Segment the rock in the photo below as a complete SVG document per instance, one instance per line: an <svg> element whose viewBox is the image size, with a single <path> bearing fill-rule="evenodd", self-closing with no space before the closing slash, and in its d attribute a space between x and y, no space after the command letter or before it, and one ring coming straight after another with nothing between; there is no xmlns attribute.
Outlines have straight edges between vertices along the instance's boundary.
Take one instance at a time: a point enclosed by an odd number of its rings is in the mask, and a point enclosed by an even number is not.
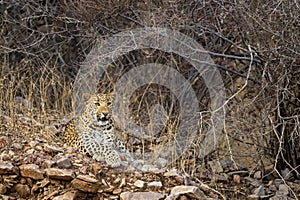
<svg viewBox="0 0 300 200"><path fill-rule="evenodd" d="M161 182L159 181L154 181L147 184L148 189L149 188L152 189L157 190L163 186Z"/></svg>
<svg viewBox="0 0 300 200"><path fill-rule="evenodd" d="M250 177L245 177L244 180L249 183L249 181L251 185L255 187L260 187L258 186L262 185L262 182L258 180L254 179Z"/></svg>
<svg viewBox="0 0 300 200"><path fill-rule="evenodd" d="M75 178L88 182L93 183L97 183L98 181L98 180L90 176L86 175L79 175Z"/></svg>
<svg viewBox="0 0 300 200"><path fill-rule="evenodd" d="M39 166L34 164L25 164L18 167L20 168L20 172L23 177L27 177L31 178L35 180L40 180L44 178L43 173L39 168Z"/></svg>
<svg viewBox="0 0 300 200"><path fill-rule="evenodd" d="M72 161L68 158L62 158L56 161L58 167L61 168L68 168L72 167Z"/></svg>
<svg viewBox="0 0 300 200"><path fill-rule="evenodd" d="M231 176L231 175L235 175L236 174L242 176L246 176L250 173L248 171L244 170L240 170L238 171L234 171L226 173Z"/></svg>
<svg viewBox="0 0 300 200"><path fill-rule="evenodd" d="M276 191L276 195L281 195L285 196L289 194L289 190L287 186L284 184L280 184L277 193Z"/></svg>
<svg viewBox="0 0 300 200"><path fill-rule="evenodd" d="M180 176L180 175L177 169L173 168L169 171L164 173L163 175L167 177L176 176Z"/></svg>
<svg viewBox="0 0 300 200"><path fill-rule="evenodd" d="M143 188L145 186L145 182L141 180L137 180L136 182L135 180L134 186L138 187L139 188Z"/></svg>
<svg viewBox="0 0 300 200"><path fill-rule="evenodd" d="M264 196L265 194L265 190L264 186L259 186L258 188L254 190L254 195L260 196Z"/></svg>
<svg viewBox="0 0 300 200"><path fill-rule="evenodd" d="M140 160L134 160L131 164L132 167L137 169L141 169L143 167L144 161Z"/></svg>
<svg viewBox="0 0 300 200"><path fill-rule="evenodd" d="M272 185L269 186L269 189L270 191L275 193L277 190L276 186L272 184Z"/></svg>
<svg viewBox="0 0 300 200"><path fill-rule="evenodd" d="M247 197L250 199L259 199L263 196L265 195L265 190L264 186L260 185L262 186L260 186L256 189L255 189L253 193L255 193L250 195Z"/></svg>
<svg viewBox="0 0 300 200"><path fill-rule="evenodd" d="M50 160L45 160L43 163L43 167L46 168L50 168L56 163L54 161Z"/></svg>
<svg viewBox="0 0 300 200"><path fill-rule="evenodd" d="M235 174L234 176L233 174L233 179L234 183L235 183L239 184L241 181L241 177L239 175Z"/></svg>
<svg viewBox="0 0 300 200"><path fill-rule="evenodd" d="M55 153L62 152L64 151L60 148L49 145L48 144L44 144L44 150L49 153Z"/></svg>
<svg viewBox="0 0 300 200"><path fill-rule="evenodd" d="M0 149L4 147L8 144L9 138L5 136L1 136L0 139Z"/></svg>
<svg viewBox="0 0 300 200"><path fill-rule="evenodd" d="M35 147L36 150L41 151L43 150L43 147L38 145Z"/></svg>
<svg viewBox="0 0 300 200"><path fill-rule="evenodd" d="M214 174L215 173L222 173L224 171L222 165L221 167L221 163L218 161L209 161L208 163Z"/></svg>
<svg viewBox="0 0 300 200"><path fill-rule="evenodd" d="M126 179L124 178L123 177L119 186L119 188L121 188L126 185Z"/></svg>
<svg viewBox="0 0 300 200"><path fill-rule="evenodd" d="M205 200L209 198L197 187L195 186L174 186L176 187L172 188L170 195L165 199L168 200L178 199L176 198L181 195L186 195L190 197L191 198L199 199L200 200Z"/></svg>
<svg viewBox="0 0 300 200"><path fill-rule="evenodd" d="M16 175L10 175L6 176L3 176L3 180L5 184L6 187L10 188L14 186L14 185L18 183L18 177L20 176Z"/></svg>
<svg viewBox="0 0 300 200"><path fill-rule="evenodd" d="M276 179L274 180L274 184L278 189L279 187L280 186L278 185L283 184L283 180L281 179Z"/></svg>
<svg viewBox="0 0 300 200"><path fill-rule="evenodd" d="M57 196L52 199L54 200L73 200L75 196L75 193L73 192L67 192L62 195Z"/></svg>
<svg viewBox="0 0 300 200"><path fill-rule="evenodd" d="M95 193L97 192L99 188L99 184L97 180L87 175L80 175L75 179L71 182L73 188L80 190L84 192L88 192Z"/></svg>
<svg viewBox="0 0 300 200"><path fill-rule="evenodd" d="M154 172L160 170L158 168L152 165L146 164L145 165L144 164L140 170L144 172Z"/></svg>
<svg viewBox="0 0 300 200"><path fill-rule="evenodd" d="M7 187L5 185L1 184L0 185L0 194L2 195L6 193L7 191Z"/></svg>
<svg viewBox="0 0 300 200"><path fill-rule="evenodd" d="M20 197L25 198L29 196L30 194L30 189L28 185L18 184L14 186L14 190L17 192Z"/></svg>
<svg viewBox="0 0 300 200"><path fill-rule="evenodd" d="M174 177L174 178L180 185L184 183L184 177L181 175L180 174L177 170L177 169L174 168L169 171L164 173L163 176L168 177Z"/></svg>
<svg viewBox="0 0 300 200"><path fill-rule="evenodd" d="M3 175L11 174L15 174L14 166L9 162L0 161L0 174Z"/></svg>
<svg viewBox="0 0 300 200"><path fill-rule="evenodd" d="M50 182L49 179L45 178L45 179L39 182L37 182L37 184L39 188L43 188L47 186Z"/></svg>
<svg viewBox="0 0 300 200"><path fill-rule="evenodd" d="M18 143L13 143L12 145L13 149L18 150L22 150L23 148L22 144Z"/></svg>
<svg viewBox="0 0 300 200"><path fill-rule="evenodd" d="M46 174L49 178L63 180L68 181L72 180L75 176L74 172L71 170L63 169L53 168L44 169Z"/></svg>
<svg viewBox="0 0 300 200"><path fill-rule="evenodd" d="M13 197L4 195L0 195L0 199L3 200L14 200L17 198Z"/></svg>
<svg viewBox="0 0 300 200"><path fill-rule="evenodd" d="M287 180L293 177L293 175L290 169L288 168L283 169L285 170L281 170L282 177L286 180Z"/></svg>
<svg viewBox="0 0 300 200"><path fill-rule="evenodd" d="M26 152L26 154L31 155L35 152L35 149L28 149Z"/></svg>
<svg viewBox="0 0 300 200"><path fill-rule="evenodd" d="M92 166L92 170L93 174L98 174L100 169L102 168L102 164L98 163L93 163Z"/></svg>
<svg viewBox="0 0 300 200"><path fill-rule="evenodd" d="M30 141L29 144L31 148L34 148L37 144L39 142L35 141Z"/></svg>
<svg viewBox="0 0 300 200"><path fill-rule="evenodd" d="M115 194L119 194L123 191L122 190L121 188L117 188L113 190L112 194L117 195Z"/></svg>
<svg viewBox="0 0 300 200"><path fill-rule="evenodd" d="M1 195L0 194L0 199L3 200L15 200L16 198L11 196Z"/></svg>
<svg viewBox="0 0 300 200"><path fill-rule="evenodd" d="M293 199L286 196L278 195L276 195L268 199L271 200L293 200Z"/></svg>
<svg viewBox="0 0 300 200"><path fill-rule="evenodd" d="M159 168L163 168L167 166L168 163L169 165L169 161L163 158L159 158L161 157L157 158L156 163L156 164Z"/></svg>
<svg viewBox="0 0 300 200"><path fill-rule="evenodd" d="M166 196L160 193L154 192L124 192L120 194L120 196L121 200L136 200L140 199L147 200L160 200L164 198Z"/></svg>
<svg viewBox="0 0 300 200"><path fill-rule="evenodd" d="M261 171L257 171L258 172L255 172L253 177L255 178L253 179L261 179L262 177L262 172Z"/></svg>

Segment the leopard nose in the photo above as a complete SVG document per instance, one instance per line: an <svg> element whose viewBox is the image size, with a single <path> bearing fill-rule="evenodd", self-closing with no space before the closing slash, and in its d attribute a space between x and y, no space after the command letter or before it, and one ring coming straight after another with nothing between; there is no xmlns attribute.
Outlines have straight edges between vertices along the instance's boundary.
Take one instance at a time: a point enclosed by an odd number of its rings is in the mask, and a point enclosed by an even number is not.
<svg viewBox="0 0 300 200"><path fill-rule="evenodd" d="M104 112L103 113L104 117L106 118L108 115L108 113Z"/></svg>

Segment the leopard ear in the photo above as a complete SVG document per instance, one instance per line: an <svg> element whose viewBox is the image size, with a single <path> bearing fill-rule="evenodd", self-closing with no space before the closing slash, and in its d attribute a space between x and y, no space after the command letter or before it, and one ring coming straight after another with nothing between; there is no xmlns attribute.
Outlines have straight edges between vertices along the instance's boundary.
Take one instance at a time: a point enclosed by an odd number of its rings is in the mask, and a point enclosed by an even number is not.
<svg viewBox="0 0 300 200"><path fill-rule="evenodd" d="M92 96L92 94L88 93L83 93L81 98L83 103L84 102L85 102L89 100Z"/></svg>
<svg viewBox="0 0 300 200"><path fill-rule="evenodd" d="M113 96L113 92L111 92L107 94L107 97L112 98Z"/></svg>

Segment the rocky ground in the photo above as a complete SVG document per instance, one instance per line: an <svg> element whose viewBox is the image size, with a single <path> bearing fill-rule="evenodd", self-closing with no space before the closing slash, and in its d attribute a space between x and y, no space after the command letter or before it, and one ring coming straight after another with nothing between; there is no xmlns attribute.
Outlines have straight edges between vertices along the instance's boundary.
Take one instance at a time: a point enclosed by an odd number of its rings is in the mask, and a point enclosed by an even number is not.
<svg viewBox="0 0 300 200"><path fill-rule="evenodd" d="M50 142L44 138L50 137L52 131L57 131L55 126L45 126L28 117L17 117L13 119L3 115L1 119L0 153L0 199L51 199L55 200L74 199L121 199L125 200L144 199L178 199L182 200L191 199L270 199L275 200L300 198L300 180L296 180L289 171L281 172L285 179L280 178L270 165L262 170L250 169L227 160L216 160L203 162L191 176L175 168L158 169L154 167L150 167L138 170L133 168L108 168L105 163L97 162L89 157L78 152L74 149L65 145L58 139ZM45 137L40 137L42 132Z"/></svg>

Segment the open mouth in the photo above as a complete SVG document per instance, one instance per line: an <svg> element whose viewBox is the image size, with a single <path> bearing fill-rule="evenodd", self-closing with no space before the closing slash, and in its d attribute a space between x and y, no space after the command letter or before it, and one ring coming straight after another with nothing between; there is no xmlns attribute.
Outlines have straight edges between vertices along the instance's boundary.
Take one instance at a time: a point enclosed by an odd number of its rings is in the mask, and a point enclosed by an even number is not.
<svg viewBox="0 0 300 200"><path fill-rule="evenodd" d="M108 116L104 116L104 117L97 116L97 120L100 121L108 121Z"/></svg>

